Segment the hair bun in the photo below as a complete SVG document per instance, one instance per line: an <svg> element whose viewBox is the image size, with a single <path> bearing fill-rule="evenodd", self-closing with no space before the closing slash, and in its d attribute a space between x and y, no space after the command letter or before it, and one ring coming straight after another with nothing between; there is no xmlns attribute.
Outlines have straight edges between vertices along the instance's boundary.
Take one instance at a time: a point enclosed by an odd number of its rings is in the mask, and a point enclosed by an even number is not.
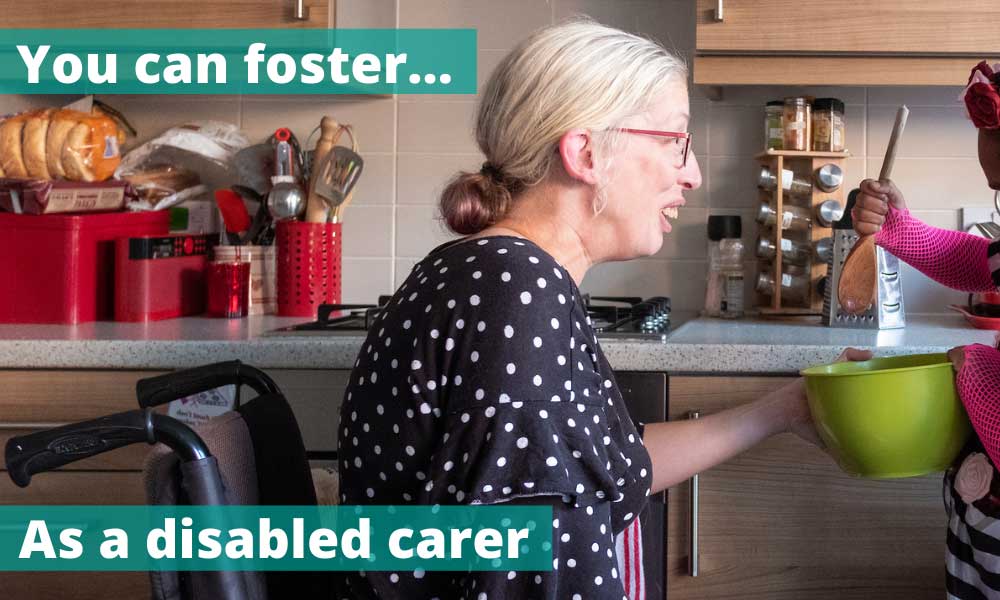
<svg viewBox="0 0 1000 600"><path fill-rule="evenodd" d="M449 183L441 195L440 210L449 228L455 232L464 235L475 234L498 222L507 212L511 203L511 193L504 180L501 171L486 162L478 173L462 172Z"/></svg>

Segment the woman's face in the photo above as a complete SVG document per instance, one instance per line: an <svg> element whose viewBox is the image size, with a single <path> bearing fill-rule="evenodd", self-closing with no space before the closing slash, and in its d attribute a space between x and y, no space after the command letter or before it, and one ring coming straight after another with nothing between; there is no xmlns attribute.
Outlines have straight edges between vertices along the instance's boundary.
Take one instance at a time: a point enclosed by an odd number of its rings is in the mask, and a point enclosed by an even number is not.
<svg viewBox="0 0 1000 600"><path fill-rule="evenodd" d="M993 130L979 129L978 153L981 166L990 188L996 190L1000 190L1000 130Z"/></svg>
<svg viewBox="0 0 1000 600"><path fill-rule="evenodd" d="M623 132L629 138L620 153L613 160L609 183L606 188L607 204L601 216L607 219L613 229L616 249L612 252L616 259L627 259L655 254L662 246L664 234L671 231L671 220L676 219L678 209L686 203L682 192L700 187L702 181L699 166L693 148L689 148L686 163L683 163L683 142L674 138ZM647 114L629 119L623 126L628 128L672 132L687 132L690 118L689 102L686 84L676 83L669 86ZM692 146L698 141L692 140Z"/></svg>

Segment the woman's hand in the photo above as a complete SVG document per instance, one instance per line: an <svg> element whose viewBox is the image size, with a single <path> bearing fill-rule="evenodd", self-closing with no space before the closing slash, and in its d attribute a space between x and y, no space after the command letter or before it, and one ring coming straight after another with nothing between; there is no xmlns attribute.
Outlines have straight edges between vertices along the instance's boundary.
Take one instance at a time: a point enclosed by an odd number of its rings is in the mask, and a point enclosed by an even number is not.
<svg viewBox="0 0 1000 600"><path fill-rule="evenodd" d="M872 235L878 232L881 228L890 205L897 209L905 209L905 202L902 194L891 181L880 182L872 179L865 179L860 185L860 190L851 214L855 231L862 235Z"/></svg>
<svg viewBox="0 0 1000 600"><path fill-rule="evenodd" d="M821 448L825 447L814 425L806 396L804 379L800 378L777 390L772 394L782 407L785 424L785 431L794 433L803 439ZM869 360L872 356L871 351L848 348L841 353L836 362Z"/></svg>

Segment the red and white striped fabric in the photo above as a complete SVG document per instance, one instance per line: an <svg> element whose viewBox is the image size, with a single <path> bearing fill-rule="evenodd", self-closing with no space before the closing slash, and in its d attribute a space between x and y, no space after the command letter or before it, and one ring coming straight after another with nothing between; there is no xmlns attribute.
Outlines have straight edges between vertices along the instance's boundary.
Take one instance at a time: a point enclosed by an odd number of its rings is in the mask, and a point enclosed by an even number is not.
<svg viewBox="0 0 1000 600"><path fill-rule="evenodd" d="M644 578L642 544L642 535L640 519L636 517L629 526L616 536L616 551L619 571L622 575L625 597L629 600L645 600L646 592Z"/></svg>

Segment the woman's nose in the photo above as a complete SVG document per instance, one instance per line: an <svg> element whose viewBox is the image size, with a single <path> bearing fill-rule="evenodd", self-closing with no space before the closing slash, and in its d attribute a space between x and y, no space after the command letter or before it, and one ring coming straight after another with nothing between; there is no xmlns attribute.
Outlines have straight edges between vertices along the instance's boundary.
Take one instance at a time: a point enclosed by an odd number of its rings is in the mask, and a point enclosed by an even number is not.
<svg viewBox="0 0 1000 600"><path fill-rule="evenodd" d="M686 189L698 189L702 184L702 176L696 155L692 152L689 156L686 165L681 170L678 179L678 183Z"/></svg>

